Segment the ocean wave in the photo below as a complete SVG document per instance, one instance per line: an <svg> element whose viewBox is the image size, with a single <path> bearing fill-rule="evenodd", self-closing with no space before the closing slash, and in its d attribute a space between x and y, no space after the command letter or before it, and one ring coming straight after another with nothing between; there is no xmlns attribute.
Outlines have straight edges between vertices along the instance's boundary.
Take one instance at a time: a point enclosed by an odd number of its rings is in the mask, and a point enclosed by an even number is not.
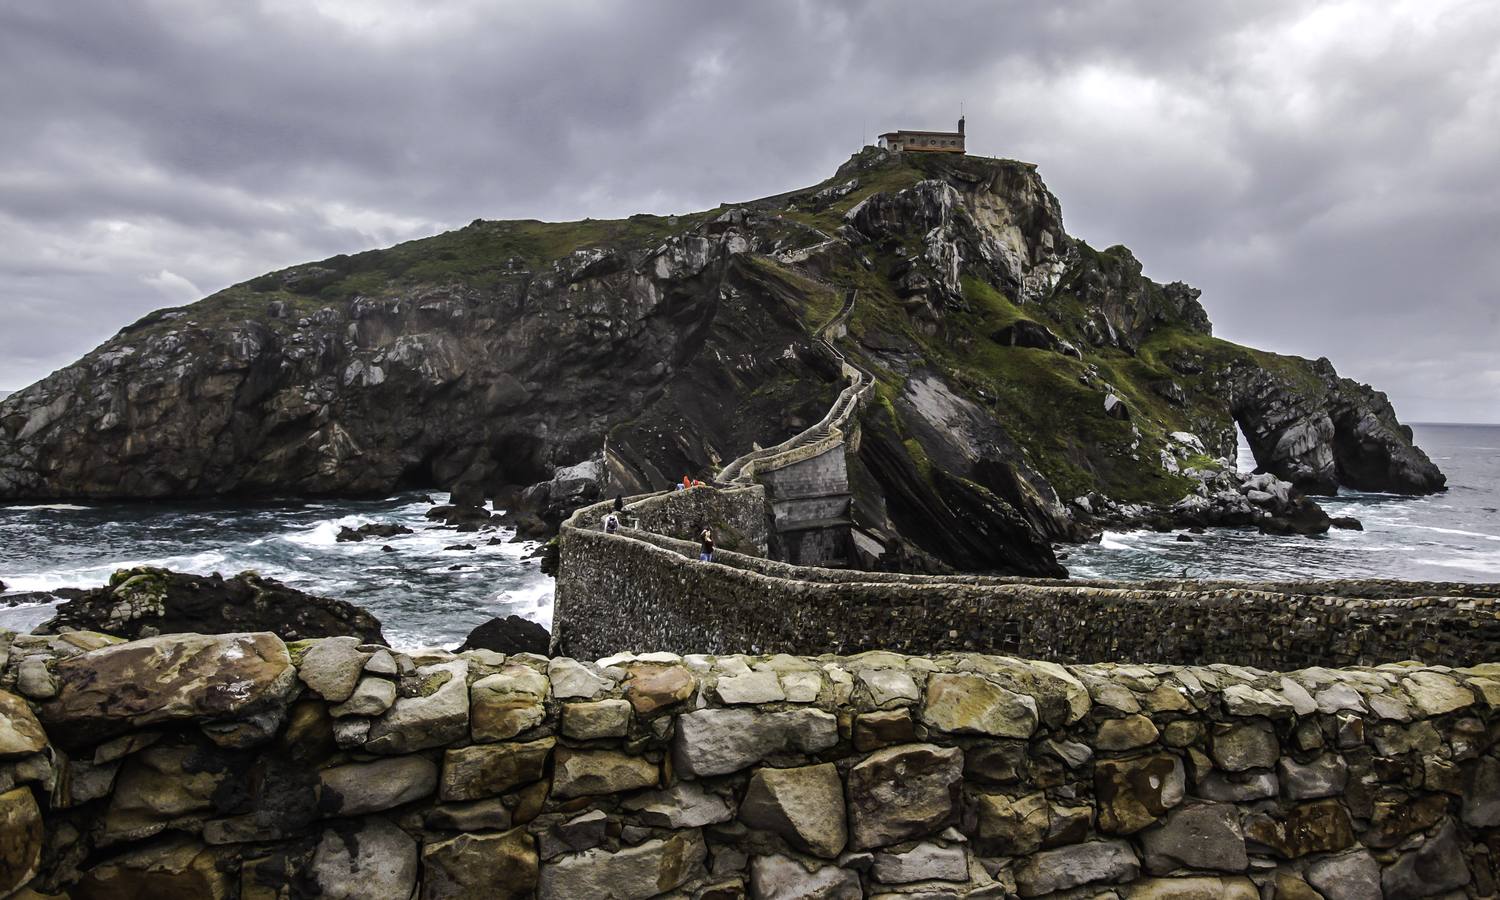
<svg viewBox="0 0 1500 900"><path fill-rule="evenodd" d="M1457 556L1459 557L1424 559L1415 559L1414 564L1464 570L1492 575L1500 575L1500 556Z"/></svg>
<svg viewBox="0 0 1500 900"><path fill-rule="evenodd" d="M9 511L88 511L92 507L71 504L58 503L52 504L9 506L0 507L0 510Z"/></svg>
<svg viewBox="0 0 1500 900"><path fill-rule="evenodd" d="M1500 542L1500 536L1482 532L1478 532L1461 529L1446 528L1438 526L1400 523L1393 523L1393 527L1403 528L1415 530L1423 530L1446 534L1481 538L1489 541Z"/></svg>

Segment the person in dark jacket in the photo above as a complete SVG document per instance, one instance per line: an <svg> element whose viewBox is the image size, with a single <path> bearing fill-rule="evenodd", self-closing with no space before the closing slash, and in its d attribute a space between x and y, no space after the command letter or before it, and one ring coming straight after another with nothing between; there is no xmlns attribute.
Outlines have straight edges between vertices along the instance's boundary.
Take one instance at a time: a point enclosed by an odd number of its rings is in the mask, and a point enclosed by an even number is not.
<svg viewBox="0 0 1500 900"><path fill-rule="evenodd" d="M623 496L618 494L617 494L614 500L613 507L615 513L623 512L624 508Z"/></svg>
<svg viewBox="0 0 1500 900"><path fill-rule="evenodd" d="M705 562L711 562L714 550L714 539L711 531L708 527L704 527L700 535L701 550L699 560Z"/></svg>

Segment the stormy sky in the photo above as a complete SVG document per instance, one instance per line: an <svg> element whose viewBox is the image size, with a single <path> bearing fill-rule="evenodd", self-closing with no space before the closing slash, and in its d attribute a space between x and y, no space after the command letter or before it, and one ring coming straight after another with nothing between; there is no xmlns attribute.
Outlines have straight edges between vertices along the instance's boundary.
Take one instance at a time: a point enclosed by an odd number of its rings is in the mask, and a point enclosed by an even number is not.
<svg viewBox="0 0 1500 900"><path fill-rule="evenodd" d="M71 0L0 3L0 389L17 389L68 363L149 309L184 303L270 269L434 233L480 217L564 219L692 210L819 182L865 140L892 127L949 128L964 103L972 152L1034 160L1062 204L1067 230L1097 246L1130 245L1153 278L1196 284L1220 336L1271 350L1331 358L1342 373L1386 389L1406 420L1500 422L1500 11L1492 1L1334 2L844 2L386 2L382 0Z"/></svg>

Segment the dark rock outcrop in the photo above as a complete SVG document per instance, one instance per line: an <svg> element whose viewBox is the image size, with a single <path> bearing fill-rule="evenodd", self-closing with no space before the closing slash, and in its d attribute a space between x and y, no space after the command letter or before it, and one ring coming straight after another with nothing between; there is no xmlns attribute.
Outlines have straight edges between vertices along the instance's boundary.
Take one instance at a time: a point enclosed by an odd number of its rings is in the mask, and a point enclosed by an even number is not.
<svg viewBox="0 0 1500 900"><path fill-rule="evenodd" d="M144 567L117 571L105 587L89 590L59 605L53 617L34 630L40 634L54 634L65 628L99 632L129 639L176 633L219 634L246 632L272 632L287 641L336 636L356 636L366 643L385 643L379 621L366 611L348 602L307 594L247 571L227 579L216 573L208 576L172 572L161 568Z"/></svg>
<svg viewBox="0 0 1500 900"><path fill-rule="evenodd" d="M549 651L550 637L548 630L540 624L515 615L491 619L472 630L465 640L454 652L460 653L471 650L483 649L505 654L532 653L547 656Z"/></svg>
<svg viewBox="0 0 1500 900"><path fill-rule="evenodd" d="M1341 486L1362 490L1420 494L1443 490L1447 479L1412 441L1411 429L1398 421L1386 395L1370 387L1339 376L1325 357L1312 362L1288 357L1274 357L1274 368L1255 360L1235 360L1228 368L1232 413L1241 426L1260 466L1312 493L1332 494Z"/></svg>
<svg viewBox="0 0 1500 900"><path fill-rule="evenodd" d="M373 538L384 538L413 533L412 529L397 523L368 523L355 528L347 526L342 526L336 538L337 542L361 542L368 537Z"/></svg>

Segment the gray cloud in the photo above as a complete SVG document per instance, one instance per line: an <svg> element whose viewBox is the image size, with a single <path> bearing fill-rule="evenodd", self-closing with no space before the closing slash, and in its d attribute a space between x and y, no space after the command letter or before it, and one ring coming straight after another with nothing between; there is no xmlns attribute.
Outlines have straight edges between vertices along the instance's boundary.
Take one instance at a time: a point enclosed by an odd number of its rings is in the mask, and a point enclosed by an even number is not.
<svg viewBox="0 0 1500 900"><path fill-rule="evenodd" d="M1500 421L1500 260L1489 246L1499 232L1500 11L1480 1L1124 4L1118 2L881 4L845 2L520 4L331 0L204 4L182 0L97 1L0 7L0 362L0 387L19 387L72 360L136 316L284 265L424 235L480 217L562 219L682 211L778 192L825 178L866 137L893 126L947 125L963 100L976 151L1035 160L1062 202L1069 230L1097 245L1128 244L1154 277L1196 283L1221 336L1273 350L1331 357L1344 373L1386 389L1407 419Z"/></svg>

